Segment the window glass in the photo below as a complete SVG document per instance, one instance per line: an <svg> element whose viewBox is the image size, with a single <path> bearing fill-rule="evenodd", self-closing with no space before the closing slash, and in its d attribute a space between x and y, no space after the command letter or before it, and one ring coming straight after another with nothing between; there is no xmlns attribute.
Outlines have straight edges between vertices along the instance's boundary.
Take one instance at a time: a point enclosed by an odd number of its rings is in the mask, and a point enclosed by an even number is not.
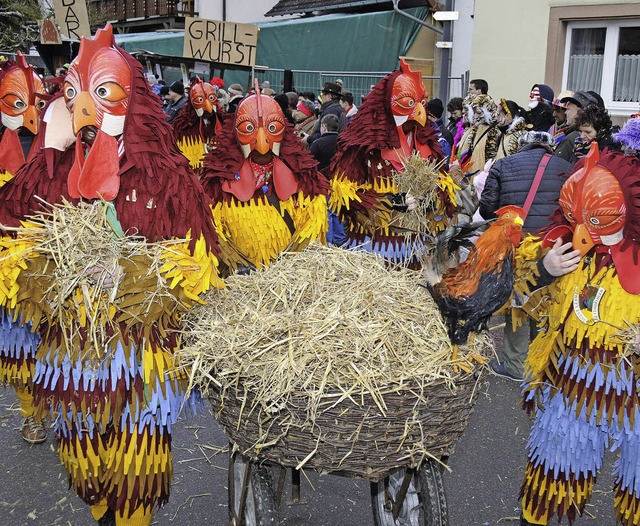
<svg viewBox="0 0 640 526"><path fill-rule="evenodd" d="M602 74L606 33L606 28L573 28L570 52L567 85L567 89L574 91L592 91L601 92Z"/></svg>
<svg viewBox="0 0 640 526"><path fill-rule="evenodd" d="M630 102L636 102L640 101L640 27L620 27L618 50L616 58L616 70L613 101Z"/></svg>

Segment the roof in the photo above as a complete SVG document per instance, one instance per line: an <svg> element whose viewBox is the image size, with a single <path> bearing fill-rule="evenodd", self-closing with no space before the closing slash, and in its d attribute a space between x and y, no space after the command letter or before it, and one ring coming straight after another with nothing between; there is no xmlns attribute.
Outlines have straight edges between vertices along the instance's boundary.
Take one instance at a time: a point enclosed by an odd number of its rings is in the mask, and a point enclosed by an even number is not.
<svg viewBox="0 0 640 526"><path fill-rule="evenodd" d="M265 14L265 16L276 16L298 14L309 14L315 12L323 12L322 15L330 11L334 12L345 11L361 8L366 8L370 9L379 6L380 10L389 9L393 9L393 2L390 0L346 0L342 1L332 0L280 0L274 7ZM410 7L433 5L433 0L401 0L399 6L403 9Z"/></svg>

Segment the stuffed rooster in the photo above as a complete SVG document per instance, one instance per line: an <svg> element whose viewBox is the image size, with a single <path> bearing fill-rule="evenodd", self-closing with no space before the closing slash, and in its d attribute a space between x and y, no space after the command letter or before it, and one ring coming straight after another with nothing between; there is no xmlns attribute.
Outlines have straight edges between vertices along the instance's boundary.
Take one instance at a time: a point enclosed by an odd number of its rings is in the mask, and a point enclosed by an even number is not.
<svg viewBox="0 0 640 526"><path fill-rule="evenodd" d="M474 223L470 225L454 225L445 230L438 238L434 253L425 265L425 275L427 286L446 322L450 340L454 346L454 360L457 353L457 345L466 343L470 333L486 330L489 317L508 300L512 292L514 281L514 253L520 242L522 226L525 214L522 208L515 206L506 206L497 211L498 218L478 239L475 246L469 241L469 237L477 233L478 228L487 223ZM461 246L471 249L467 259L456 266L453 255Z"/></svg>

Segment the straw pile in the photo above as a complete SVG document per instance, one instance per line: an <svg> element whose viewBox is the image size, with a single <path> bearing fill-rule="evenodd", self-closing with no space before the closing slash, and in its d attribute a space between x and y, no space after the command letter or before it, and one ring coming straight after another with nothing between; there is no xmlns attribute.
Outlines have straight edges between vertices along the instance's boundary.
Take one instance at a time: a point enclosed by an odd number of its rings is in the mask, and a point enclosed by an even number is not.
<svg viewBox="0 0 640 526"><path fill-rule="evenodd" d="M410 194L420 201L416 209L398 215L394 224L402 228L425 233L433 232L433 212L438 209L440 198L439 183L443 169L444 161L436 161L423 158L417 153L413 153L404 163L405 171L394 174L394 182L400 193Z"/></svg>
<svg viewBox="0 0 640 526"><path fill-rule="evenodd" d="M452 349L442 320L426 289L418 286L419 273L404 269L390 270L377 255L315 245L303 252L284 254L270 267L246 276L230 276L226 289L208 295L208 306L195 308L186 315L186 344L177 354L185 368L190 370L191 387L199 387L211 397L220 423L246 454L269 458L283 465L299 467L307 464L318 469L346 472L377 480L392 465L418 464L424 455L450 452L465 425L472 406L475 381L470 373L455 373L450 358ZM471 348L461 349L461 366L470 372L475 366L470 353L487 353L488 339L477 338Z"/></svg>
<svg viewBox="0 0 640 526"><path fill-rule="evenodd" d="M24 297L32 297L32 305L24 304L23 309L41 309L40 318L45 318L50 326L61 327L64 350L76 359L79 351L82 359L104 359L104 354L120 329L119 324L145 323L144 319L157 319L158 311L172 313L180 301L159 271L165 263L161 258L163 251L184 240L148 244L144 238L118 235L109 215L109 203L102 202L71 204L65 201L33 217L22 227L16 229L20 239L32 247L25 256L27 268L21 275L19 285Z"/></svg>

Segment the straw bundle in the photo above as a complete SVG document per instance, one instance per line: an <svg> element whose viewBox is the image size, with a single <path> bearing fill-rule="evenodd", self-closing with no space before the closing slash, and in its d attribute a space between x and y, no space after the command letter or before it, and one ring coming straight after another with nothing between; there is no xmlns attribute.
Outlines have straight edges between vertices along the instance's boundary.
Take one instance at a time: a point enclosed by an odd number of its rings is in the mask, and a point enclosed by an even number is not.
<svg viewBox="0 0 640 526"><path fill-rule="evenodd" d="M31 247L23 257L28 264L17 282L25 302L18 304L29 320L45 320L56 334L60 329L63 348L73 359L103 359L113 340L130 326L137 323L150 324L164 315L169 316L183 300L177 291L172 290L161 272L166 264L167 251L184 240L171 241L160 243L147 243L144 238L118 234L119 227L111 216L108 203L103 202L71 204L65 201L33 217L20 228L15 229L21 242Z"/></svg>
<svg viewBox="0 0 640 526"><path fill-rule="evenodd" d="M417 153L413 153L404 163L404 170L400 173L394 173L394 182L400 192L414 196L419 201L416 209L398 215L394 225L411 230L426 233L434 232L434 212L440 216L444 211L439 209L441 205L442 193L439 184L442 178L447 176L443 171L444 161L430 160L422 157Z"/></svg>
<svg viewBox="0 0 640 526"><path fill-rule="evenodd" d="M185 368L191 369L191 385L206 390L213 401L219 421L247 455L264 455L284 465L300 466L307 463L319 469L344 471L375 479L391 465L418 463L435 443L433 454L449 451L464 427L472 405L473 377L455 373L450 360L451 348L443 322L427 291L418 285L419 273L404 269L390 270L377 255L315 245L303 252L283 254L272 266L247 276L230 276L225 289L209 296L208 306L195 308L186 315L186 345L177 354ZM471 372L471 353L487 351L487 340L477 339L471 348L463 349L461 365ZM452 405L458 402L466 416L461 416ZM455 433L442 432L443 423Z"/></svg>

